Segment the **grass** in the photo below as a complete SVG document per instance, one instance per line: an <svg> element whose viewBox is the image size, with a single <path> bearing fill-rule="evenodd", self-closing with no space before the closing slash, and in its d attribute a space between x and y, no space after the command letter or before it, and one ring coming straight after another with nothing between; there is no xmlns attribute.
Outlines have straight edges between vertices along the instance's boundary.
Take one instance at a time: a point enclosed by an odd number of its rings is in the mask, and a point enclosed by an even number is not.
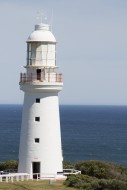
<svg viewBox="0 0 127 190"><path fill-rule="evenodd" d="M75 190L75 188L72 188L66 187L63 185L63 181L56 181L52 183L54 184L49 184L49 181L48 180L44 181L40 181L42 180L38 181L26 181L12 182L14 183L10 182L9 183L5 182L0 182L0 190Z"/></svg>

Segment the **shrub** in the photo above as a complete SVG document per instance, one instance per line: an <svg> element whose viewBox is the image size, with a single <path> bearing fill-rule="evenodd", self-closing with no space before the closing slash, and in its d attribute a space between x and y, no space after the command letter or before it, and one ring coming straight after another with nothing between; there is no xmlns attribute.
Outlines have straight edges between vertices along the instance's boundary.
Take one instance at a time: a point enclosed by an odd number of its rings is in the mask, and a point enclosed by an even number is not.
<svg viewBox="0 0 127 190"><path fill-rule="evenodd" d="M77 174L79 175L72 175L68 176L68 177L64 183L66 186L70 187L74 187L78 188L83 187L88 183L90 184L90 183L92 179L91 177L83 175Z"/></svg>
<svg viewBox="0 0 127 190"><path fill-rule="evenodd" d="M93 176L99 179L117 179L125 181L127 181L127 169L119 165L115 164L102 161L80 161L75 164L75 169L80 170L81 170L81 173L85 175Z"/></svg>
<svg viewBox="0 0 127 190"><path fill-rule="evenodd" d="M82 175L74 175L68 176L67 180L63 183L68 187L73 187L78 189L91 190L127 190L127 183L123 181L112 179L111 180L107 179L99 179L92 177L84 175L80 174Z"/></svg>
<svg viewBox="0 0 127 190"><path fill-rule="evenodd" d="M67 186L70 187L74 187L78 189L91 190L127 190L127 168L123 167L119 165L107 162L101 161L80 161L75 164L75 169L80 170L82 174L80 175L74 175L68 176L67 180L63 183Z"/></svg>
<svg viewBox="0 0 127 190"><path fill-rule="evenodd" d="M18 167L18 161L14 160L8 160L10 161L1 162L0 164L0 168L1 172L2 170L13 169L17 169Z"/></svg>
<svg viewBox="0 0 127 190"><path fill-rule="evenodd" d="M112 190L127 190L127 183L119 180L113 179L114 180L110 180L109 184L109 188Z"/></svg>
<svg viewBox="0 0 127 190"><path fill-rule="evenodd" d="M70 161L66 160L64 160L63 163L63 169L70 169L74 168L74 166Z"/></svg>

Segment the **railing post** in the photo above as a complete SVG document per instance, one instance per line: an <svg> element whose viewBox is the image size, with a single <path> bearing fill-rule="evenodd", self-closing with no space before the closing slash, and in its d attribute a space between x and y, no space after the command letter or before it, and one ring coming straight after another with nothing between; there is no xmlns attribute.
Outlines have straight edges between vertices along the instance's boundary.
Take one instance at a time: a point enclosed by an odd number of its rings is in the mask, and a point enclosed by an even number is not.
<svg viewBox="0 0 127 190"><path fill-rule="evenodd" d="M22 82L22 73L20 73L20 82Z"/></svg>
<svg viewBox="0 0 127 190"><path fill-rule="evenodd" d="M24 72L24 82L26 82L26 74Z"/></svg>
<svg viewBox="0 0 127 190"><path fill-rule="evenodd" d="M31 83L32 81L32 72L31 74Z"/></svg>
<svg viewBox="0 0 127 190"><path fill-rule="evenodd" d="M61 78L62 74L60 72L59 77L59 82L62 82Z"/></svg>
<svg viewBox="0 0 127 190"><path fill-rule="evenodd" d="M15 181L14 180L12 175L10 178L11 178L11 182Z"/></svg>
<svg viewBox="0 0 127 190"><path fill-rule="evenodd" d="M16 181L19 181L19 176L16 176Z"/></svg>
<svg viewBox="0 0 127 190"><path fill-rule="evenodd" d="M6 176L6 182L8 182L8 176Z"/></svg>
<svg viewBox="0 0 127 190"><path fill-rule="evenodd" d="M57 76L58 76L56 72L56 77L55 75L56 81L54 82L59 82L57 80Z"/></svg>
<svg viewBox="0 0 127 190"><path fill-rule="evenodd" d="M21 175L21 181L24 181L24 175Z"/></svg>
<svg viewBox="0 0 127 190"><path fill-rule="evenodd" d="M29 177L30 176L26 175L26 179L28 182Z"/></svg>
<svg viewBox="0 0 127 190"><path fill-rule="evenodd" d="M50 82L50 73L48 73L48 82Z"/></svg>

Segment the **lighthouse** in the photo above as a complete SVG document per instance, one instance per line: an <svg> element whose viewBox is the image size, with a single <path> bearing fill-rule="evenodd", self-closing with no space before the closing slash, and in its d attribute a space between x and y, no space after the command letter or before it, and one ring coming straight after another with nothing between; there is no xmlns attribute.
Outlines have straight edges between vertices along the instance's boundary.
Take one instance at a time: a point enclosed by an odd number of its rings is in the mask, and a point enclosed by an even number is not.
<svg viewBox="0 0 127 190"><path fill-rule="evenodd" d="M41 23L42 24L35 25L35 29L30 35L27 40L27 62L25 68L27 73L21 73L20 80L20 88L24 93L24 99L21 130L20 136L19 159L18 173L26 173L30 174L30 179L37 175L41 178L50 178L54 177L58 179L63 177L63 168L62 163L63 159L62 155L61 136L60 123L59 106L58 93L62 90L63 82L62 78L62 74L57 73L58 67L56 64L56 40L49 28L49 25Z"/></svg>

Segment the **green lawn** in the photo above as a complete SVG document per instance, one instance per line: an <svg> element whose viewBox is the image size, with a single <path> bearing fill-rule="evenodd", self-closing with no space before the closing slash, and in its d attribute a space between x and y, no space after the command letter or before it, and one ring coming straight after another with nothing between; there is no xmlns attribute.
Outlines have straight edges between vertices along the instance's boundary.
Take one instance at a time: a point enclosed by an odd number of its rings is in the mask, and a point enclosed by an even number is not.
<svg viewBox="0 0 127 190"><path fill-rule="evenodd" d="M75 188L72 188L66 187L63 185L63 181L56 181L52 183L54 184L49 184L49 183L48 179L47 181L43 181L39 180L41 181L26 181L12 182L14 183L10 182L9 183L5 182L0 182L0 190L75 190Z"/></svg>

